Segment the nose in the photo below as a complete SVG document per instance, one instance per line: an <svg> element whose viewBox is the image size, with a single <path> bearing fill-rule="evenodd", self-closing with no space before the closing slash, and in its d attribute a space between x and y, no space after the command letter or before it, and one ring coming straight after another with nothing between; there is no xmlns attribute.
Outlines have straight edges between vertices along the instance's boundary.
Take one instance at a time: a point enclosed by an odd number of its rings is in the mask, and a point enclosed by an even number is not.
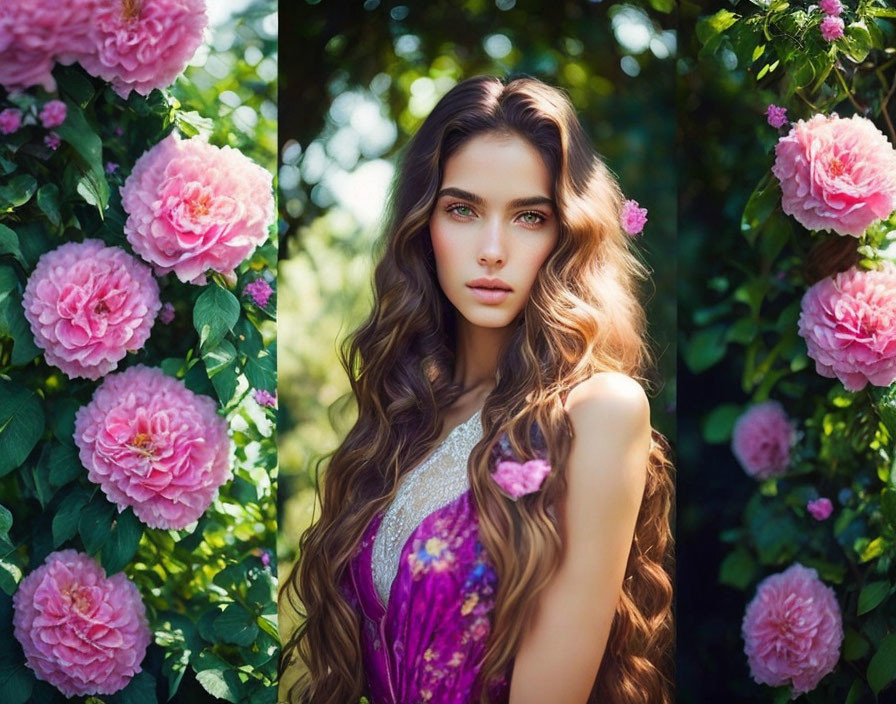
<svg viewBox="0 0 896 704"><path fill-rule="evenodd" d="M482 237L479 244L478 261L481 265L489 267L495 267L502 266L506 261L507 256L506 245L506 238L502 222L496 218L487 222L483 230Z"/></svg>

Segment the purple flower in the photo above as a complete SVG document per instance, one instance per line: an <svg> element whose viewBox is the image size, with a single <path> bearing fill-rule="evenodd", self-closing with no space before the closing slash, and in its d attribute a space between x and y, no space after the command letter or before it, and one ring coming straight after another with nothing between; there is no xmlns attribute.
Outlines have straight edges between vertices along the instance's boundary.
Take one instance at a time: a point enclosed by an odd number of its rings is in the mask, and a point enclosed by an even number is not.
<svg viewBox="0 0 896 704"><path fill-rule="evenodd" d="M59 148L61 144L61 140L59 136L56 132L49 132L44 138L44 144L49 148L54 151Z"/></svg>
<svg viewBox="0 0 896 704"><path fill-rule="evenodd" d="M120 164L110 161L105 164L105 172L108 174L112 174L116 172L119 168Z"/></svg>
<svg viewBox="0 0 896 704"><path fill-rule="evenodd" d="M270 552L266 550L262 550L260 559L263 565L266 567L270 565L271 559Z"/></svg>
<svg viewBox="0 0 896 704"><path fill-rule="evenodd" d="M259 405L274 408L277 402L276 394L273 395L265 389L256 389L253 394L254 399Z"/></svg>
<svg viewBox="0 0 896 704"><path fill-rule="evenodd" d="M808 511L816 520L821 521L825 520L830 517L833 509L832 502L827 498L822 497L808 502L806 507Z"/></svg>
<svg viewBox="0 0 896 704"><path fill-rule="evenodd" d="M256 305L262 308L266 306L273 292L267 281L262 278L258 278L245 286L243 293L249 295Z"/></svg>
<svg viewBox="0 0 896 704"><path fill-rule="evenodd" d="M159 319L163 324L167 325L171 323L174 319L175 315L175 309L172 303L166 302L162 307L159 315Z"/></svg>
<svg viewBox="0 0 896 704"><path fill-rule="evenodd" d="M766 112L768 124L776 129L781 127L788 122L786 115L787 109L770 103Z"/></svg>
<svg viewBox="0 0 896 704"><path fill-rule="evenodd" d="M819 6L825 14L833 16L839 16L843 11L843 7L840 0L820 0Z"/></svg>
<svg viewBox="0 0 896 704"><path fill-rule="evenodd" d="M639 208L639 203L634 200L626 200L623 205L621 217L623 230L628 234L632 236L640 234L647 221L647 208Z"/></svg>
<svg viewBox="0 0 896 704"><path fill-rule="evenodd" d="M497 465L492 477L501 489L511 498L515 500L523 495L535 492L539 490L545 478L551 470L550 464L545 460L539 458L522 463L510 460L501 461Z"/></svg>
<svg viewBox="0 0 896 704"><path fill-rule="evenodd" d="M823 39L828 42L832 42L844 36L844 23L842 19L836 16L831 15L827 15L820 24L820 29Z"/></svg>
<svg viewBox="0 0 896 704"><path fill-rule="evenodd" d="M39 118L44 128L49 129L60 126L65 121L67 113L67 107L65 103L59 100L52 100L45 104L39 114Z"/></svg>
<svg viewBox="0 0 896 704"><path fill-rule="evenodd" d="M11 134L17 131L21 127L22 114L20 110L12 108L8 108L0 112L0 131L4 134Z"/></svg>

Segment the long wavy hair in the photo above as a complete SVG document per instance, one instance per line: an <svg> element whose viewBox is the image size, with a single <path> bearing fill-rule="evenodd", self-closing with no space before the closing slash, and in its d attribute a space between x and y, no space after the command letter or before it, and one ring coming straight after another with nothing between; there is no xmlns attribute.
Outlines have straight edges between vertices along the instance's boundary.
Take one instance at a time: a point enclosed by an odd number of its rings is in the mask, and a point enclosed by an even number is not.
<svg viewBox="0 0 896 704"><path fill-rule="evenodd" d="M615 178L595 154L565 94L529 77L508 81L483 75L458 84L440 100L408 145L393 185L383 256L375 270L373 311L342 347L342 358L358 407L358 418L322 476L320 519L301 537L301 558L282 589L303 618L282 653L281 674L300 657L305 669L289 693L290 701L335 704L355 703L364 691L359 618L338 587L369 521L392 502L402 477L429 453L441 432L441 414L463 391L452 379L455 359L454 311L437 282L428 225L447 160L471 137L485 133L511 133L529 140L549 168L560 226L559 241L539 272L517 326L501 352L496 385L482 408L483 437L472 451L467 469L479 516L479 537L497 573L498 585L490 635L479 678L482 703L488 701L488 687L509 669L541 594L558 567L563 547L557 505L565 499L567 463L574 435L563 405L569 390L596 373L609 370L628 374L649 386L653 369L637 287L648 274L619 226L623 197ZM668 447L662 435L653 430L643 499L607 647L589 701L632 704L671 703L672 676L672 540L669 519L673 487ZM511 502L490 479L492 449L504 433L521 457L534 456L532 427L537 426L546 443L552 470L540 491Z"/></svg>

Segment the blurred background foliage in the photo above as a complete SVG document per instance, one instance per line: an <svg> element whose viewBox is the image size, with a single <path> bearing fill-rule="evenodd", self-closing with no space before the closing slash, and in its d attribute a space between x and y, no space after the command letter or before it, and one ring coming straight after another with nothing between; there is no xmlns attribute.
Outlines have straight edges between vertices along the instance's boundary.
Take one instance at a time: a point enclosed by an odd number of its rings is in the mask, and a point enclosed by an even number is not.
<svg viewBox="0 0 896 704"><path fill-rule="evenodd" d="M896 673L896 659L877 649L893 626L894 610L884 594L871 605L865 587L891 586L893 563L876 534L885 530L879 493L891 464L891 431L878 424L871 393L846 393L839 382L817 376L795 331L800 299L810 279L810 263L837 235L809 234L780 209L777 182L765 187L780 132L769 126L764 113L770 102L788 108L788 120L807 119L816 113L864 114L885 131L889 119L883 111L896 80L893 66L894 10L879 0L847 4L845 39L832 44L823 41L818 28L822 13L809 2L741 2L709 9L687 1L679 6L682 50L678 65L679 184L679 411L679 484L677 618L679 641L677 684L679 702L788 701L788 687L772 690L751 682L740 625L758 580L797 561L817 569L824 583L835 586L847 636L838 668L804 699L811 702L884 702L892 689L877 694ZM733 421L751 404L770 398L781 401L802 430L793 469L784 477L759 484L739 467L729 447ZM821 524L806 516L805 502L820 492L834 500L834 518Z"/></svg>
<svg viewBox="0 0 896 704"><path fill-rule="evenodd" d="M398 153L440 97L461 80L478 74L532 75L567 91L593 144L619 178L625 194L650 210L649 221L636 246L654 273L645 288L651 334L659 364L652 419L657 428L674 440L674 378L676 177L674 159L674 62L676 38L673 0L631 3L560 0L550 6L527 0L470 0L454 3L369 1L352 3L302 0L281 6L280 121L281 254L279 283L281 323L279 441L280 465L280 574L285 576L297 556L298 539L313 517L316 472L322 457L334 450L354 419L347 378L337 359L337 344L360 323L370 304L370 281L382 210ZM284 639L291 627L280 617Z"/></svg>

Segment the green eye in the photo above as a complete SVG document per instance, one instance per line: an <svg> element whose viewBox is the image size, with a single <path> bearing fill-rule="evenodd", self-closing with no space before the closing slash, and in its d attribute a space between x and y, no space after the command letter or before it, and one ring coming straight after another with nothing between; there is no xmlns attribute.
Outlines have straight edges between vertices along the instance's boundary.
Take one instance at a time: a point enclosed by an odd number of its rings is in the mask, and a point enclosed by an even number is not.
<svg viewBox="0 0 896 704"><path fill-rule="evenodd" d="M533 225L538 224L544 220L543 216L537 212L529 211L521 215L521 219L523 220L524 224Z"/></svg>
<svg viewBox="0 0 896 704"><path fill-rule="evenodd" d="M472 216L473 213L471 208L469 206L461 204L455 204L449 208L449 211L463 217L467 217Z"/></svg>

